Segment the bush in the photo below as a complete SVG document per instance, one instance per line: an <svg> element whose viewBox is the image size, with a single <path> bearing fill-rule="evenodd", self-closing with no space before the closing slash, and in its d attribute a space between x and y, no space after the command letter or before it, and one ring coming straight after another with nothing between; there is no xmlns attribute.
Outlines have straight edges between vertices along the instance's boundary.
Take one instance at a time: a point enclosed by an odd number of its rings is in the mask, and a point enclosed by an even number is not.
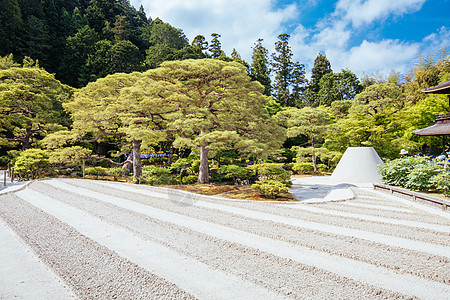
<svg viewBox="0 0 450 300"><path fill-rule="evenodd" d="M198 182L198 176L194 175L188 175L190 176L186 176L182 178L182 183L185 184L194 184Z"/></svg>
<svg viewBox="0 0 450 300"><path fill-rule="evenodd" d="M442 168L439 166L428 162L428 163L419 164L414 167L407 176L407 181L404 187L414 190L423 191L427 191L434 187L430 179L435 176Z"/></svg>
<svg viewBox="0 0 450 300"><path fill-rule="evenodd" d="M288 187L280 181L270 179L268 180L259 181L252 185L252 189L253 188L257 190L267 198L274 199L277 195L282 193L286 193L289 191L289 187Z"/></svg>
<svg viewBox="0 0 450 300"><path fill-rule="evenodd" d="M124 169L121 167L114 167L106 170L107 175L113 176L115 181L117 181L119 176L125 176L129 175L129 171L128 169Z"/></svg>
<svg viewBox="0 0 450 300"><path fill-rule="evenodd" d="M108 175L108 168L103 167L99 166L94 166L96 167L89 167L85 168L85 174L88 175L93 175L98 177L99 176L104 176Z"/></svg>
<svg viewBox="0 0 450 300"><path fill-rule="evenodd" d="M301 163L295 163L292 168L292 169L296 174L300 174L311 173L314 171L313 163L311 162L305 162Z"/></svg>
<svg viewBox="0 0 450 300"><path fill-rule="evenodd" d="M142 168L142 172L141 181L148 184L153 185L166 185L171 183L173 179L173 178L170 173L172 172L169 169L160 167L152 166L143 166Z"/></svg>
<svg viewBox="0 0 450 300"><path fill-rule="evenodd" d="M433 176L430 181L438 190L442 190L446 196L450 197L450 172L441 172L436 175Z"/></svg>
<svg viewBox="0 0 450 300"><path fill-rule="evenodd" d="M49 171L49 156L47 152L43 150L39 149L27 149L19 154L15 160L14 169L15 173L19 178L26 179L36 179L41 177L45 172Z"/></svg>
<svg viewBox="0 0 450 300"><path fill-rule="evenodd" d="M251 177L255 176L256 171L249 167L243 167L235 165L222 165L218 170L218 174L224 175L226 179L227 178L232 178L235 184L242 184L246 182L250 182L251 181Z"/></svg>
<svg viewBox="0 0 450 300"><path fill-rule="evenodd" d="M293 183L290 181L291 173L291 172L284 169L283 168L280 164L272 163L267 163L263 164L257 164L250 167L251 168L256 171L258 176L260 180L272 180L279 181L290 187Z"/></svg>
<svg viewBox="0 0 450 300"><path fill-rule="evenodd" d="M423 157L410 157L406 159L398 159L387 162L380 165L379 169L382 176L382 181L387 184L408 188L413 190L426 191L433 189L448 191L448 171L446 170L446 166L440 165L435 161L431 161Z"/></svg>

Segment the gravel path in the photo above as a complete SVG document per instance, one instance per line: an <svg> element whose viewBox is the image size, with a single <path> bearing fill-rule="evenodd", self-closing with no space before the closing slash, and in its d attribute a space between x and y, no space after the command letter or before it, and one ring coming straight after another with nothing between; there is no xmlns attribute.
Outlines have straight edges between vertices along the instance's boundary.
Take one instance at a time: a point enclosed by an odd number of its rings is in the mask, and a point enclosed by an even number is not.
<svg viewBox="0 0 450 300"><path fill-rule="evenodd" d="M343 202L330 202L314 204L235 201L221 198L197 195L168 189L98 181L52 179L33 183L20 191L0 196L0 238L9 242L0 247L2 261L11 260L11 253L17 251L23 261L42 274L43 282L30 297L14 291L10 284L18 282L16 290L22 290L34 282L29 272L0 281L0 299L27 298L41 298L42 294L57 293L51 298L108 299L336 299L415 299L450 299L450 214L427 208L368 191L353 188L356 198ZM0 267L0 279L21 266L13 262L8 268Z"/></svg>

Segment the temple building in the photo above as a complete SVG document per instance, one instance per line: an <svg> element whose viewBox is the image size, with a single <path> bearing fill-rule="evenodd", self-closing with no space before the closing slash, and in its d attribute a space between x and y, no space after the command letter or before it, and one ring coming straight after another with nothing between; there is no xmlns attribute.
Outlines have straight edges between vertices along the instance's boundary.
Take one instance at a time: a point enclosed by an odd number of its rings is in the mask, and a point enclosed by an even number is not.
<svg viewBox="0 0 450 300"><path fill-rule="evenodd" d="M436 115L434 119L434 125L421 129L412 131L416 134L423 136L442 136L443 140L443 148L445 151L446 145L446 137L450 135L450 80L442 84L422 90L425 94L447 94L449 101L449 112L447 113Z"/></svg>

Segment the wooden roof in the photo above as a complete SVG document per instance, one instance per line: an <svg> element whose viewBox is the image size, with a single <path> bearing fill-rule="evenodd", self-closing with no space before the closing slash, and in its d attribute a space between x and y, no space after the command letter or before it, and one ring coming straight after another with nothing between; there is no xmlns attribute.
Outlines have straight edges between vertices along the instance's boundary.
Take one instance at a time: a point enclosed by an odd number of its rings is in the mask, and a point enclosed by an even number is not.
<svg viewBox="0 0 450 300"><path fill-rule="evenodd" d="M450 113L448 114L443 114L436 118L435 119L435 124L431 126L421 129L412 131L416 134L424 136L445 135L450 135Z"/></svg>
<svg viewBox="0 0 450 300"><path fill-rule="evenodd" d="M426 93L435 94L450 94L450 81L448 81L446 82L436 86L425 89L422 89L422 92Z"/></svg>

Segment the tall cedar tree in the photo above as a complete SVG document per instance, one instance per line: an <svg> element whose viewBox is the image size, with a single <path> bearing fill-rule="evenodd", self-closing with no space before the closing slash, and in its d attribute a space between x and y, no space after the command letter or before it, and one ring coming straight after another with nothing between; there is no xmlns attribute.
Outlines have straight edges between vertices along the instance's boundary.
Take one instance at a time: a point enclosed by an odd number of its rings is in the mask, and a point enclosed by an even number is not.
<svg viewBox="0 0 450 300"><path fill-rule="evenodd" d="M273 94L278 102L283 106L301 106L301 95L303 91L306 80L305 76L304 65L297 62L292 61L293 54L288 42L290 35L285 33L278 35L279 40L275 44L275 53L272 54L272 67L275 74L275 81L273 85Z"/></svg>
<svg viewBox="0 0 450 300"><path fill-rule="evenodd" d="M268 50L262 45L263 39L258 39L253 48L252 63L250 69L250 75L252 79L258 81L265 87L264 94L270 97L271 93L271 86L270 71L268 57Z"/></svg>
<svg viewBox="0 0 450 300"><path fill-rule="evenodd" d="M309 90L314 93L318 93L320 88L319 85L320 79L326 74L332 72L331 65L329 61L326 57L326 56L320 53L319 54L315 59L314 64L314 65L311 71L311 80L309 86Z"/></svg>

